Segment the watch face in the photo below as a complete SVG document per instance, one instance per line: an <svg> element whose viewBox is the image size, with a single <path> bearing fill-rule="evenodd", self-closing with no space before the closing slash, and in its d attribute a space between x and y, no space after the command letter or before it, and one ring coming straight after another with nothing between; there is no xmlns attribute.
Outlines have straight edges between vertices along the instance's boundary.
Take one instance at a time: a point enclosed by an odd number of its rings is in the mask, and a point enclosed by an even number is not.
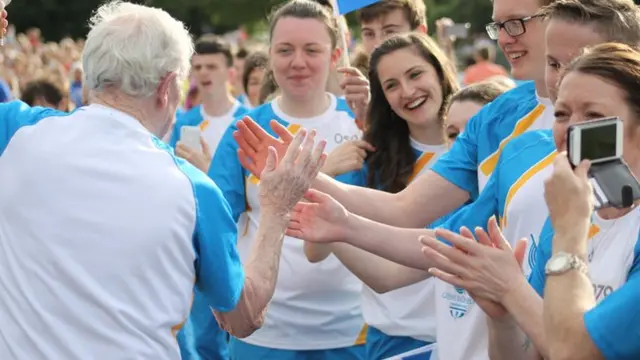
<svg viewBox="0 0 640 360"><path fill-rule="evenodd" d="M568 265L568 258L564 256L558 256L560 257L555 257L549 260L547 264L547 267L548 271L553 272L557 272L562 271L566 269Z"/></svg>

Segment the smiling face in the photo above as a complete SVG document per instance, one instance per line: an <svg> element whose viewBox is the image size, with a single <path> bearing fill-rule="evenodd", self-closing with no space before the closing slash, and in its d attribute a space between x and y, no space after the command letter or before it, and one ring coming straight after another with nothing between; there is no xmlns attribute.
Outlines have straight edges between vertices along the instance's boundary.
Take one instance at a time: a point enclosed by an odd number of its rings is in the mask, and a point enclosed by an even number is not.
<svg viewBox="0 0 640 360"><path fill-rule="evenodd" d="M414 47L408 47L390 53L381 57L377 68L377 72L385 96L392 110L409 124L409 126L422 127L439 122L439 113L443 100L442 89L438 75L435 68L420 55Z"/></svg>
<svg viewBox="0 0 640 360"><path fill-rule="evenodd" d="M331 67L336 65L340 51L333 49L331 37L325 24L319 20L307 18L283 17L278 20L273 30L272 35L270 53L270 61L275 79L283 95L302 100L306 99L315 94L324 94Z"/></svg>
<svg viewBox="0 0 640 360"><path fill-rule="evenodd" d="M524 34L517 36L511 36L503 29L499 30L498 41L498 45L505 55L511 67L512 76L519 80L542 80L544 75L543 73L544 65L544 24L539 18L535 18L528 21L524 24L526 30ZM493 21L500 23L514 19L521 19L534 15L538 10L540 5L538 0L494 0L493 5Z"/></svg>

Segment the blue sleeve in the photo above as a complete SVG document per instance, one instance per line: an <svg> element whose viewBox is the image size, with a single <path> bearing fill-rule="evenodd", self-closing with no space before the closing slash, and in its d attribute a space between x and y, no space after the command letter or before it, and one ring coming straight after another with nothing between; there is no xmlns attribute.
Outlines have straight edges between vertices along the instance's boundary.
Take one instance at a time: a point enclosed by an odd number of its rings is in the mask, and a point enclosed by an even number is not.
<svg viewBox="0 0 640 360"><path fill-rule="evenodd" d="M478 141L487 137L481 133L482 126L485 121L485 118L490 110L490 106L486 106L468 121L464 131L458 136L451 149L446 153L441 156L431 169L451 183L457 186L463 190L469 192L471 198L476 199L479 193L477 172L479 164L478 153Z"/></svg>
<svg viewBox="0 0 640 360"><path fill-rule="evenodd" d="M458 233L461 227L465 226L473 231L476 227L487 228L487 224L491 216L499 216L498 197L498 169L489 179L480 196L473 202L463 207L451 215L446 217L446 222L439 224L438 227L445 228L453 232Z"/></svg>
<svg viewBox="0 0 640 360"><path fill-rule="evenodd" d="M607 359L632 360L640 358L640 313L637 306L640 302L640 267L639 260L640 246L637 241L634 251L634 262L626 282L622 287L612 293L584 315L584 321L586 329L595 345Z"/></svg>
<svg viewBox="0 0 640 360"><path fill-rule="evenodd" d="M30 126L47 117L63 116L68 114L54 109L39 107L29 107L26 103L19 101L13 101L0 104L0 157L15 133L24 126Z"/></svg>
<svg viewBox="0 0 640 360"><path fill-rule="evenodd" d="M535 251L532 270L529 276L529 283L540 296L543 297L546 278L545 269L546 264L550 258L554 233L550 218L548 218L545 223L539 237L538 245Z"/></svg>
<svg viewBox="0 0 640 360"><path fill-rule="evenodd" d="M209 169L208 175L220 189L224 197L228 202L231 208L233 220L237 222L241 214L245 212L247 208L245 185L246 178L249 174L241 165L237 155L237 151L239 147L233 137L233 133L237 128L235 122L228 127L219 144Z"/></svg>
<svg viewBox="0 0 640 360"><path fill-rule="evenodd" d="M185 163L181 167L193 183L195 195L197 217L194 238L194 246L196 253L196 289L203 294L212 308L219 311L226 312L232 310L236 305L240 297L244 283L244 271L236 248L237 236L237 226L232 217L231 208L216 185L196 168ZM176 161L185 162L179 159Z"/></svg>

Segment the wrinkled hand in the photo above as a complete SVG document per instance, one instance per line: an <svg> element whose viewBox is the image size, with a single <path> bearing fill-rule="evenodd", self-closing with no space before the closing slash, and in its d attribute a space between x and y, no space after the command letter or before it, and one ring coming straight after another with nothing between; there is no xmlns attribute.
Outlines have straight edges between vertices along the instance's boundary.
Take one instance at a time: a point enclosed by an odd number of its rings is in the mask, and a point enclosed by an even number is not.
<svg viewBox="0 0 640 360"><path fill-rule="evenodd" d="M311 131L308 136L306 130L301 130L296 135L279 164L277 150L269 146L265 167L261 175L261 180L259 188L260 205L264 213L270 212L275 215L286 217L307 191L326 160L326 156L323 152L327 141L321 140L316 146L314 143L315 131Z"/></svg>
<svg viewBox="0 0 640 360"><path fill-rule="evenodd" d="M508 292L516 287L517 282L526 281L521 272L521 268L526 248L526 240L520 240L517 244L515 253L511 248L500 232L496 221L493 217L488 224L489 234L479 227L475 230L477 242L471 231L463 227L459 235L443 229L436 230L436 234L451 243L453 247L449 246L435 238L423 237L419 240L424 244L423 252L433 266L429 272L441 280L466 290L489 316L496 318L507 313L501 303Z"/></svg>
<svg viewBox="0 0 640 360"><path fill-rule="evenodd" d="M577 227L583 225L588 228L590 217L594 207L593 202L593 191L590 183L588 179L588 172L591 164L585 160L574 171L571 167L565 151L557 155L554 161L554 168L552 176L545 181L545 191L544 195L549 211L553 227L556 232L565 229L570 232Z"/></svg>
<svg viewBox="0 0 640 360"><path fill-rule="evenodd" d="M322 172L332 177L335 177L349 172L361 169L367 156L367 151L372 152L376 149L366 141L358 140L354 140L343 143L328 154L327 159L323 168Z"/></svg>
<svg viewBox="0 0 640 360"><path fill-rule="evenodd" d="M212 159L212 154L210 149L206 141L200 136L200 141L202 152L191 148L179 141L176 146L176 155L188 161L193 165L205 173L209 173L208 172Z"/></svg>
<svg viewBox="0 0 640 360"><path fill-rule="evenodd" d="M296 204L291 213L291 220L286 235L315 243L329 243L339 241L345 238L348 222L349 213L343 206L334 199L328 195L311 188L305 195L305 199L309 202L300 202Z"/></svg>
<svg viewBox="0 0 640 360"><path fill-rule="evenodd" d="M367 111L370 100L370 85L369 81L357 68L351 67L344 67L337 70L345 76L340 83L340 86L344 93L345 99L354 114L357 121L365 122L367 115ZM363 125L362 124L358 126L362 129Z"/></svg>
<svg viewBox="0 0 640 360"><path fill-rule="evenodd" d="M272 129L279 137L279 139L272 136L250 118L250 117L246 117L236 123L238 130L232 134L239 146L238 155L241 165L259 179L260 179L268 157L268 148L271 147L275 150L277 157L283 159L289 145L293 140L293 135L283 126L275 120L270 121L270 125Z"/></svg>

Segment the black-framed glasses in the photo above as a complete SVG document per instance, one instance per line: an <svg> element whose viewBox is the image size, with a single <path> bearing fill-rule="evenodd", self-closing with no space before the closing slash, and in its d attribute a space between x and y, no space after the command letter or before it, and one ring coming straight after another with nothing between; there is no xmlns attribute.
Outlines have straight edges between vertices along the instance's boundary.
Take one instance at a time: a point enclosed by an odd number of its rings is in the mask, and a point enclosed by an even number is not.
<svg viewBox="0 0 640 360"><path fill-rule="evenodd" d="M529 21L540 16L539 14L530 16L518 19L511 19L501 23L497 22L493 22L486 25L485 28L487 33L492 40L497 40L499 33L500 29L504 29L507 34L513 37L521 36L526 32L526 28L525 24Z"/></svg>

